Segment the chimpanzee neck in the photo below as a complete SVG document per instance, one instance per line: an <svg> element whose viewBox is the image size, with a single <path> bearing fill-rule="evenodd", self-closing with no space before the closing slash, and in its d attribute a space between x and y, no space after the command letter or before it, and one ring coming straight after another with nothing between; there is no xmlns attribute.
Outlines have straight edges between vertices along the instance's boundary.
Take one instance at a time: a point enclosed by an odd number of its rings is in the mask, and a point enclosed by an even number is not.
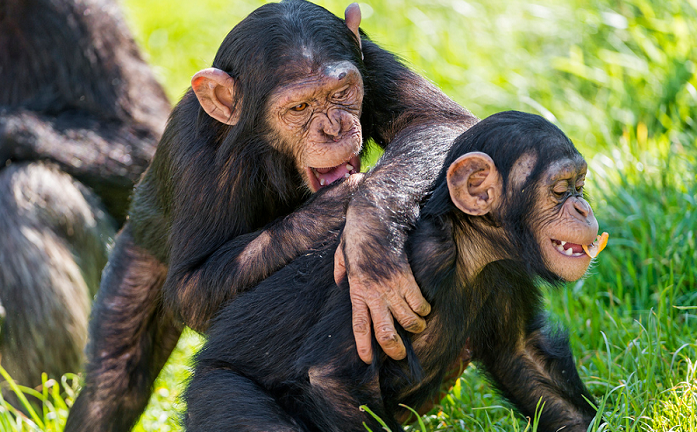
<svg viewBox="0 0 697 432"><path fill-rule="evenodd" d="M427 374L435 368L449 366L459 355L466 345L472 348L482 343L481 314L501 313L505 317L505 311L497 311L498 307L510 300L527 304L530 311L537 310L541 292L523 264L510 260L494 260L475 271L466 267L469 263L461 257L462 253L459 249L463 244L457 240L464 234L448 220L430 220L421 221L410 239L410 260L413 272L424 296L432 306L432 312L427 318L427 329L420 337L428 338L428 352L419 352L417 338L414 343L416 354ZM466 279L465 275L475 275Z"/></svg>

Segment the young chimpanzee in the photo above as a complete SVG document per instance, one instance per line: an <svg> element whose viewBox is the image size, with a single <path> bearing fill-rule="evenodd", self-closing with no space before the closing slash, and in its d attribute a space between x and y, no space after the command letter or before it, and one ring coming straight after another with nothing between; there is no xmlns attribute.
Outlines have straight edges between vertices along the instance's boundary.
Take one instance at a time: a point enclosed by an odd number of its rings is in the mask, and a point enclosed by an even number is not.
<svg viewBox="0 0 697 432"><path fill-rule="evenodd" d="M173 110L152 164L137 187L127 223L118 237L105 272L92 314L85 384L70 413L65 430L129 430L147 404L151 384L174 347L184 324L203 332L220 306L297 256L338 222L315 212L315 207L305 207L293 213L314 191L357 170L363 137L371 137L386 150L380 165L357 186L348 181L340 189L317 198L328 206L334 201L348 206L342 249L336 260L347 269L352 291L355 335L362 359L371 360L371 323L385 353L400 359L407 353L392 323L392 314L407 331L423 331L430 307L420 294L404 252L405 232L417 220L418 203L439 169L453 139L477 119L365 37L359 44L360 12L356 4L348 7L345 22L320 7L301 0L290 0L260 7L232 29L220 47L211 68L199 72L192 78L192 88ZM391 142L398 131L420 124L431 124L429 140ZM260 236L244 236L279 217L291 214ZM268 314L265 306L254 311L261 318ZM377 269L372 263L377 255L384 265ZM345 203L350 189L354 192L349 204Z"/></svg>
<svg viewBox="0 0 697 432"><path fill-rule="evenodd" d="M207 344L198 355L194 376L186 393L188 409L184 420L188 431L230 430L241 431L364 431L363 421L376 431L381 426L358 406L365 404L394 430L402 430L395 418L405 411L399 404L418 407L428 401L438 389L449 367L466 345L498 390L524 414L532 417L540 400L545 404L540 419L539 431L584 431L596 415L591 396L579 378L566 337L548 326L542 309L538 278L553 284L582 277L592 259L581 248L594 242L598 228L592 209L582 196L587 165L568 138L556 127L538 116L516 112L502 112L484 120L457 138L428 199L424 202L420 220L408 240L408 254L415 277L432 307L425 332L412 336L400 330L408 348L407 360L397 361L381 354L369 367L358 358L350 330L351 304L345 279L338 287L333 281L332 257L339 241L336 231L310 253L299 258L226 306L212 323ZM428 126L399 135L396 140L427 139ZM342 207L323 207L335 220Z"/></svg>

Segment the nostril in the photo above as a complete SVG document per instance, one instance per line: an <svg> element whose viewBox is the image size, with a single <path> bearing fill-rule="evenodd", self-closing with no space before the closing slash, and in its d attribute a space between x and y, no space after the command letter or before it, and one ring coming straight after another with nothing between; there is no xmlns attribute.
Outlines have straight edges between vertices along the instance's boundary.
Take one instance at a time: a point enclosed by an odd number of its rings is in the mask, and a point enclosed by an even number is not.
<svg viewBox="0 0 697 432"><path fill-rule="evenodd" d="M590 209L589 205L584 201L580 200L575 200L574 205L575 209L583 216L586 217L589 215Z"/></svg>

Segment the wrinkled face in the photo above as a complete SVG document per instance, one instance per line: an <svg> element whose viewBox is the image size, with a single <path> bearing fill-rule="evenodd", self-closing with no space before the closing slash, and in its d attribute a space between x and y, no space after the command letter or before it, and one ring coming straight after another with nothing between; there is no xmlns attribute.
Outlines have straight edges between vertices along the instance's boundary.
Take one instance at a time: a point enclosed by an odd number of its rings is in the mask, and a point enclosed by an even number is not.
<svg viewBox="0 0 697 432"><path fill-rule="evenodd" d="M279 150L292 153L299 171L308 187L314 192L339 179L359 171L360 167L359 153L362 145L360 118L363 95L363 81L359 71L353 64L347 61L325 64L316 72L308 72L307 76L280 87L270 96L269 123L279 139L274 141L276 146L283 146Z"/></svg>
<svg viewBox="0 0 697 432"><path fill-rule="evenodd" d="M579 156L578 158L559 160L550 165L541 178L537 186L538 204L534 217L536 234L546 267L564 280L571 281L579 279L586 271L592 259L583 251L583 245L589 246L595 241L598 231L598 224L588 203L582 196L587 168L586 162Z"/></svg>

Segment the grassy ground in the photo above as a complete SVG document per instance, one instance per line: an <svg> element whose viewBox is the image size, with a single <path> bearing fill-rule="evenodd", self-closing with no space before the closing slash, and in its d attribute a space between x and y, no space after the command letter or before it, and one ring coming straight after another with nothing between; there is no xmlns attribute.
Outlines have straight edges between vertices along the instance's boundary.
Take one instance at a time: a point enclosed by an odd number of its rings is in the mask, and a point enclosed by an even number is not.
<svg viewBox="0 0 697 432"><path fill-rule="evenodd" d="M697 175L697 0L469 0L393 0L362 3L364 29L379 43L402 56L413 68L438 84L446 93L481 117L509 108L542 114L565 130L590 162L589 191L602 230L610 232L610 243L584 280L548 293L547 301L551 315L569 330L581 376L599 400L606 422L598 431L697 431ZM210 65L217 46L230 28L261 3L256 1L125 0L128 20L174 102L183 94L194 71ZM511 411L471 366L440 406L423 418L426 430L481 430L520 431L534 429L533 424ZM152 401L137 431L180 431L175 414L181 407L176 401L188 372L187 360L200 343L200 337L188 333L158 381ZM0 401L0 430L60 430L75 388L68 376L62 384L49 381L43 390L47 402L35 421L23 419ZM346 1L327 0L319 3L341 15Z"/></svg>

